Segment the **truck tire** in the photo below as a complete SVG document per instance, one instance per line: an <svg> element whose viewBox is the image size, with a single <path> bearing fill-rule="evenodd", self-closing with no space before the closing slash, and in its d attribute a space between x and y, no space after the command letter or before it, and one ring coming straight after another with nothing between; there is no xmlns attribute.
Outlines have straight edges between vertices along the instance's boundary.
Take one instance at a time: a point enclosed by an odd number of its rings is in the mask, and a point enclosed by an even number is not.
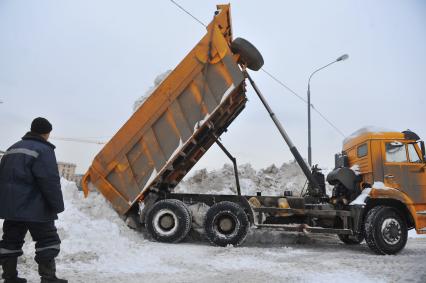
<svg viewBox="0 0 426 283"><path fill-rule="evenodd" d="M387 255L395 254L402 250L406 246L408 231L406 221L395 209L385 206L376 206L370 210L367 214L365 222L365 237L367 244L371 250L378 254Z"/></svg>
<svg viewBox="0 0 426 283"><path fill-rule="evenodd" d="M264 65L264 61L263 57L256 47L248 41L242 38L236 38L231 44L231 50L232 52L240 55L240 59L242 63L246 64L248 68L252 70L257 71Z"/></svg>
<svg viewBox="0 0 426 283"><path fill-rule="evenodd" d="M182 201L174 199L168 199L164 200L161 200L155 203L147 212L145 220L145 225L147 230L152 236L156 240L160 242L175 243L179 242L186 237L191 228L192 219L188 208Z"/></svg>
<svg viewBox="0 0 426 283"><path fill-rule="evenodd" d="M225 246L229 245L238 246L244 241L247 235L250 224L246 213L238 204L227 201L223 201L212 205L208 211L207 211L204 224L206 235L210 242L219 246Z"/></svg>
<svg viewBox="0 0 426 283"><path fill-rule="evenodd" d="M348 245L356 245L361 243L364 239L363 235L359 235L353 236L355 235L338 234L338 238L344 243Z"/></svg>

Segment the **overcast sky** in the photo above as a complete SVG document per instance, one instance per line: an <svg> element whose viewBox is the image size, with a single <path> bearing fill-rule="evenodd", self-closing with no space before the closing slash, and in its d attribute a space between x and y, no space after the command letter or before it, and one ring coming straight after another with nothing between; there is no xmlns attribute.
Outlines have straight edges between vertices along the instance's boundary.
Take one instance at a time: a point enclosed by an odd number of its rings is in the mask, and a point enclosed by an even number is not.
<svg viewBox="0 0 426 283"><path fill-rule="evenodd" d="M131 115L134 101L153 85L154 77L168 69L173 69L203 36L205 29L167 0L151 1L74 0L70 1L45 0L32 1L0 0L0 101L0 150L4 150L22 137L34 117L41 116L48 118L53 124L52 136L102 140L106 140L114 134ZM347 135L368 124L400 131L410 128L422 137L426 136L425 112L426 48L426 1L243 1L231 1L234 35L249 39L262 53L265 60L265 69L272 73L302 96L306 96L307 80L311 72L345 53L351 55L348 60L333 65L317 74L311 82L312 103ZM252 89L248 87L248 106L223 136L223 142L241 163L250 162L257 169L274 163L278 165L291 159L291 155ZM305 104L260 71L251 73L304 157L307 151L307 113ZM334 154L341 150L343 137L313 112L313 161L327 167L333 166ZM85 171L102 146L51 140L57 147L56 152L58 160L76 163L78 172ZM177 1L206 23L212 19L217 1L195 1L181 0ZM212 148L196 167L218 168L227 160L217 148Z"/></svg>

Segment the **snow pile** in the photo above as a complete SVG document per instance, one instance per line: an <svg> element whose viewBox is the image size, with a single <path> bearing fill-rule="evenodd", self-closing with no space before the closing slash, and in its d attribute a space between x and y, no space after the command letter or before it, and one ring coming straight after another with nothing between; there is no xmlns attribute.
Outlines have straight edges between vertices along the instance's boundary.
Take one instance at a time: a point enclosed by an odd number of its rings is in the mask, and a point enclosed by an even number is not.
<svg viewBox="0 0 426 283"><path fill-rule="evenodd" d="M158 75L154 80L154 85L149 88L145 93L146 94L142 96L137 99L134 103L133 107L133 111L135 112L155 90L164 80L172 71L173 70L168 70Z"/></svg>
<svg viewBox="0 0 426 283"><path fill-rule="evenodd" d="M140 256L140 247L150 243L142 238L141 234L129 229L100 193L91 193L87 199L84 199L82 192L78 191L75 183L61 179L66 209L64 213L60 215L57 225L60 232L62 241L60 258L62 265L75 270L106 273L110 272L129 273L138 272L146 266L156 263L155 259L148 259Z"/></svg>
<svg viewBox="0 0 426 283"><path fill-rule="evenodd" d="M300 235L253 229L247 238L246 246L238 248L228 247L224 248L211 246L205 243L201 244L183 243L175 245L152 242L144 239L142 234L128 228L115 212L103 196L92 192L86 200L73 182L61 179L66 211L60 215L56 224L62 241L61 252L57 261L58 275L68 279L72 282L197 282L229 282L233 281L262 282L281 282L285 281L298 282L329 282L337 278L357 282L394 282L406 280L413 282L424 282L425 276L423 263L426 247L422 238L409 241L407 248L398 255L398 262L392 257L372 255L365 244L355 247L342 245L335 236L321 235ZM271 191L282 192L273 178L295 182L305 182L296 178L301 174L291 162L278 168L274 166L257 171L248 165L243 166L242 174L246 179L266 186ZM34 253L34 245L28 232L24 249L24 255L19 262L19 273L31 282L38 282L37 267L33 259ZM223 185L232 179L232 170L226 166L211 173L223 177ZM377 267L384 268L383 272L377 273ZM296 242L305 244L292 247ZM203 175L204 184L208 183ZM197 178L199 172L191 178Z"/></svg>
<svg viewBox="0 0 426 283"><path fill-rule="evenodd" d="M146 247L153 244L149 241L144 239L142 234L130 229L117 214L101 194L91 192L86 200L82 193L73 182L61 178L61 182L65 205L65 211L60 214L56 224L62 243L57 265L60 274L65 274L74 279L70 282L94 282L83 280L85 274L101 274L106 277L110 274L130 274L149 271L157 272L174 272L173 268L163 271L161 267L160 258L152 258L140 255L147 254ZM23 264L23 274L32 282L38 281L36 272L37 268L33 259L35 250L33 242L28 232L24 249L24 255L21 260ZM98 282L106 282L101 280Z"/></svg>
<svg viewBox="0 0 426 283"><path fill-rule="evenodd" d="M238 166L241 193L245 195L255 195L259 190L263 195L276 196L284 195L284 191L292 191L295 196L300 195L306 181L306 178L297 163L293 162L285 163L280 167L273 165L257 171L249 164L245 164ZM208 171L204 169L196 171L192 176L182 182L175 188L175 192L182 193L222 194L236 194L236 186L233 166L229 164L225 164L221 169L217 170Z"/></svg>

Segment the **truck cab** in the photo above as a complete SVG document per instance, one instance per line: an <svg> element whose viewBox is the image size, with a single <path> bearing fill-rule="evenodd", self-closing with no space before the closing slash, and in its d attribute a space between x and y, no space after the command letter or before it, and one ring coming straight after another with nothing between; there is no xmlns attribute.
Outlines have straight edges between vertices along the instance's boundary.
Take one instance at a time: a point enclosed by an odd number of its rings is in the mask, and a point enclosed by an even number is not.
<svg viewBox="0 0 426 283"><path fill-rule="evenodd" d="M402 132L375 131L365 128L358 131L344 141L342 155L344 157L343 166L354 170L359 179L359 196L354 200L350 200L355 205L362 205L364 209L364 223L368 221L368 217L378 212L379 208L388 210L387 216L381 215L382 223L376 223L377 233L391 231L390 235L384 237L384 242L392 244L402 238L406 238L407 230L415 228L418 234L426 234L426 164L424 143L417 134L409 130ZM399 217L404 223L394 220ZM368 244L368 235L365 236ZM398 217L390 217L394 214Z"/></svg>

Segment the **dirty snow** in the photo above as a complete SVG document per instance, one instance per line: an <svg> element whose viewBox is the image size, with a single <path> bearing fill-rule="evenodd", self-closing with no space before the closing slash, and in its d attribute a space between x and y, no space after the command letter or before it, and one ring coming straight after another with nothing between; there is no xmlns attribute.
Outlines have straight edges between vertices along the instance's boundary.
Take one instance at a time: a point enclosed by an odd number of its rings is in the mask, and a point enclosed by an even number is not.
<svg viewBox="0 0 426 283"><path fill-rule="evenodd" d="M366 205L365 201L366 199L369 195L371 191L371 188L365 188L357 198L350 203L350 205Z"/></svg>
<svg viewBox="0 0 426 283"><path fill-rule="evenodd" d="M166 162L164 163L167 164L175 157L177 156L175 155L181 151L184 144L183 143L182 138L179 138L179 142L178 145L174 151L170 156Z"/></svg>
<svg viewBox="0 0 426 283"><path fill-rule="evenodd" d="M142 191L143 191L150 185L153 180L157 177L158 173L156 169L157 168L154 168L147 182L146 182L144 187Z"/></svg>
<svg viewBox="0 0 426 283"><path fill-rule="evenodd" d="M200 128L200 127L204 125L205 122L209 119L210 115L211 114L206 114L204 118L202 120L198 121L195 123L193 128L194 130L194 132Z"/></svg>
<svg viewBox="0 0 426 283"><path fill-rule="evenodd" d="M350 169L357 175L360 175L360 166L358 164L354 164Z"/></svg>
<svg viewBox="0 0 426 283"><path fill-rule="evenodd" d="M372 187L372 188L377 189L387 190L388 189L393 189L388 187L384 184L385 183L379 181L375 181Z"/></svg>
<svg viewBox="0 0 426 283"><path fill-rule="evenodd" d="M202 236L195 233L192 239L199 237L198 241L188 241L178 244L164 244L150 241L144 237L144 233L129 229L99 193L91 193L86 200L77 189L74 183L62 180L66 211L60 215L57 225L62 241L61 252L57 260L58 275L75 282L286 282L426 282L426 272L424 265L426 258L426 238L422 237L410 238L405 249L398 256L378 256L372 253L364 243L358 246L348 246L341 244L335 236L323 235L288 233L269 230L252 230L243 247L215 247L208 244ZM260 185L265 191L279 193L288 188L299 191L305 180L291 163L278 167L274 166L257 171L247 164L241 168L246 191L256 192L254 185ZM211 182L223 186L222 192L233 192L229 177L233 168L226 165L222 168L201 176L194 175L183 184L188 190L199 191L201 184L206 185L211 192L215 191ZM24 248L25 255L20 258L19 272L31 282L37 282L36 265L33 260L34 246L28 234ZM190 207L194 211L206 209L202 207ZM290 184L279 183L285 180L294 183ZM202 224L202 218L195 221Z"/></svg>
<svg viewBox="0 0 426 283"><path fill-rule="evenodd" d="M224 95L223 95L220 103L222 103L235 88L235 87L234 83L232 83L229 88L225 91Z"/></svg>
<svg viewBox="0 0 426 283"><path fill-rule="evenodd" d="M371 188L367 188L363 190L361 194L354 200L349 204L352 205L365 205L365 201L366 199L369 195L372 189L373 188L379 190L395 190L394 188L390 188L386 186L383 182L377 181L375 181Z"/></svg>

